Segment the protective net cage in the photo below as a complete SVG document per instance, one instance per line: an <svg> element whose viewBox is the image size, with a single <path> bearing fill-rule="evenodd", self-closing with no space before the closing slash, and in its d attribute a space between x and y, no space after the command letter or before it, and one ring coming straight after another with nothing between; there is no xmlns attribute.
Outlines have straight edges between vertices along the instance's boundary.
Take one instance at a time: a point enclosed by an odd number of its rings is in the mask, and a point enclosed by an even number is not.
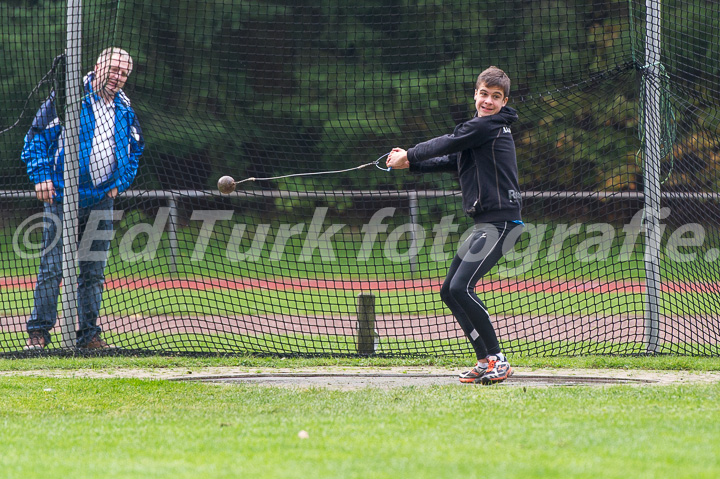
<svg viewBox="0 0 720 479"><path fill-rule="evenodd" d="M449 264L474 222L462 212L457 175L385 171L383 154L447 133L473 115L476 76L490 64L502 68L512 80L509 104L520 116L513 125L525 226L517 244L477 286L506 353L526 355L629 354L659 353L717 356L720 352L720 174L720 5L700 0L657 1L393 0L193 1L12 0L0 2L0 249L0 353L11 356L113 345L112 351L197 354L472 355L470 344L438 294ZM128 78L95 67L107 47L123 48L133 59ZM230 194L218 192L219 178L232 176ZM98 204L112 204L111 217L94 215ZM108 100L98 93L119 86L123 89ZM97 157L107 159L98 178ZM55 193L53 204L38 200L48 194Z"/></svg>

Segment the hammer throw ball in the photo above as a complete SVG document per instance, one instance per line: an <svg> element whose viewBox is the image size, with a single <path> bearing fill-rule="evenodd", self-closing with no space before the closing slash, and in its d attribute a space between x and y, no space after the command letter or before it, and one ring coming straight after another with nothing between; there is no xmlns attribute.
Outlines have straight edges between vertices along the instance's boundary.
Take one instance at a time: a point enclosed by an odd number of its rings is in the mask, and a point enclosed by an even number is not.
<svg viewBox="0 0 720 479"><path fill-rule="evenodd" d="M235 191L236 185L234 179L230 176L224 176L219 179L217 185L219 190L223 194L229 194Z"/></svg>

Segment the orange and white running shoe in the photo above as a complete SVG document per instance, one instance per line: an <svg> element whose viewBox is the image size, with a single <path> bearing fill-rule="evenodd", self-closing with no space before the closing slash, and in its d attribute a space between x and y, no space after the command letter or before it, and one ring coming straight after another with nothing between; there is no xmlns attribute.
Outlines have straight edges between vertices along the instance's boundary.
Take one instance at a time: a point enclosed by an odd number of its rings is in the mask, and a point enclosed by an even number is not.
<svg viewBox="0 0 720 479"><path fill-rule="evenodd" d="M515 373L504 355L500 353L488 357L488 367L485 373L479 378L479 382L485 385L500 383L511 377Z"/></svg>
<svg viewBox="0 0 720 479"><path fill-rule="evenodd" d="M473 383L479 381L482 376L487 372L488 363L480 363L479 360L474 367L468 371L464 372L459 375L460 382L467 383Z"/></svg>

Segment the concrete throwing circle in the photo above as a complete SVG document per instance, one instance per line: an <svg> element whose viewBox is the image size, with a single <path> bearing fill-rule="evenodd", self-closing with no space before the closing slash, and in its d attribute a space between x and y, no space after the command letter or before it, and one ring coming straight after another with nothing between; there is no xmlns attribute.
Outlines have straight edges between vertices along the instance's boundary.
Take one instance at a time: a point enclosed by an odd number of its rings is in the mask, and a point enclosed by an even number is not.
<svg viewBox="0 0 720 479"><path fill-rule="evenodd" d="M224 384L242 384L294 388L323 388L347 390L372 387L379 388L414 387L441 386L460 384L457 375L443 374L366 373L344 374L322 373L266 373L264 374L242 374L223 376L212 376L185 378L176 378L176 380L188 380ZM497 385L505 387L529 386L536 387L563 386L593 386L613 384L651 384L657 381L646 379L578 376L544 375L528 375L517 373L508 380Z"/></svg>
<svg viewBox="0 0 720 479"><path fill-rule="evenodd" d="M380 367L336 366L294 367L207 366L198 367L122 368L85 368L69 370L64 368L20 371L0 371L0 378L4 376L68 377L75 378L131 378L153 380L188 381L199 381L215 384L245 384L294 388L326 388L350 390L369 387L384 388L440 386L456 385L460 387L473 387L459 382L458 375L466 369L429 366L398 366ZM720 371L655 370L635 369L590 369L517 367L512 378L496 387L553 387L568 386L641 385L720 384Z"/></svg>

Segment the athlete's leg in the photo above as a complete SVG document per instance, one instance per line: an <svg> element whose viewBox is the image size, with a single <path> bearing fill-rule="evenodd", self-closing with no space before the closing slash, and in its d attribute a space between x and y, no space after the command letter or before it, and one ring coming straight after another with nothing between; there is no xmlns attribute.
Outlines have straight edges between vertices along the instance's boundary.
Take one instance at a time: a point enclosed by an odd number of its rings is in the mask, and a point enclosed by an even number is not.
<svg viewBox="0 0 720 479"><path fill-rule="evenodd" d="M451 264L440 292L441 298L451 311L464 333L469 338L475 352L477 360L487 357L487 350L481 338L477 335L473 341L473 332L475 329L466 312L455 298L450 292L450 286L456 273L462 262L462 258L456 254Z"/></svg>
<svg viewBox="0 0 720 479"><path fill-rule="evenodd" d="M449 284L444 285L445 294L455 309L466 324L460 323L473 345L477 354L482 354L482 358L501 352L496 333L491 321L486 307L476 294L475 289L477 282L491 270L502 257L504 253L514 246L515 241L506 241L510 232L519 225L509 222L493 224L478 225L473 233L463 245L458 253L460 260L457 264L452 276L449 280Z"/></svg>

